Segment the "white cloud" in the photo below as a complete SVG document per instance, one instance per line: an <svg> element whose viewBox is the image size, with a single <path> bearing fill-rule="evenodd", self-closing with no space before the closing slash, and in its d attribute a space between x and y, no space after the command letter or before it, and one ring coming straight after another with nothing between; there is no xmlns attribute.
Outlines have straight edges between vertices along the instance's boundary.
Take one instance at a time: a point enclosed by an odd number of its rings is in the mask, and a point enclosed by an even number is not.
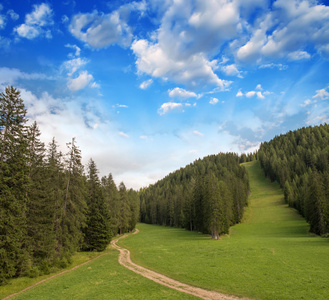
<svg viewBox="0 0 329 300"><path fill-rule="evenodd" d="M74 55L70 53L69 56L72 57L74 56L79 57L81 52L81 48L77 47L79 46L68 44L66 44L65 47L70 48L74 50L75 50L75 51Z"/></svg>
<svg viewBox="0 0 329 300"><path fill-rule="evenodd" d="M323 89L321 89L316 91L316 93L312 98L323 100L329 99L329 91L328 93L327 88Z"/></svg>
<svg viewBox="0 0 329 300"><path fill-rule="evenodd" d="M168 91L169 97L174 98L193 98L193 97L197 98L198 96L196 93L177 87L173 89Z"/></svg>
<svg viewBox="0 0 329 300"><path fill-rule="evenodd" d="M328 28L329 12L329 7L324 5L317 4L317 1L299 0L293 0L289 1L283 0L278 0L273 3L271 11L264 9L262 14L259 15L253 26L249 24L244 28L250 32L250 38L242 46L237 48L236 56L240 61L260 63L264 58L270 59L274 59L286 57L291 60L310 59L310 54L305 50L311 47L320 53L326 54L323 47L328 44L329 32Z"/></svg>
<svg viewBox="0 0 329 300"><path fill-rule="evenodd" d="M152 44L145 40L135 40L132 45L131 48L137 57L136 65L139 73L145 73L154 77L158 77L187 85L192 87L203 86L211 84L220 87L221 89L225 89L230 85L230 81L223 80L218 78L214 71L217 67L217 60L210 61L206 59L203 53L199 53L183 58L176 59L169 56L159 44Z"/></svg>
<svg viewBox="0 0 329 300"><path fill-rule="evenodd" d="M109 14L99 13L96 9L91 13L81 13L73 17L69 26L69 29L75 37L85 42L90 46L94 48L103 48L111 45L112 44L118 44L124 47L128 47L131 43L132 39L132 31L124 17L120 15L120 11L115 11Z"/></svg>
<svg viewBox="0 0 329 300"><path fill-rule="evenodd" d="M69 19L67 15L63 15L61 21L62 19L62 23L64 24L70 21L69 20Z"/></svg>
<svg viewBox="0 0 329 300"><path fill-rule="evenodd" d="M44 29L54 24L53 23L53 12L49 5L45 3L40 4L32 6L34 7L33 11L25 16L25 22L13 30L21 37L29 39L33 39L43 34L48 39L52 37L49 29Z"/></svg>
<svg viewBox="0 0 329 300"><path fill-rule="evenodd" d="M64 62L63 64L63 68L65 68L68 72L68 76L72 76L75 72L87 64L88 62L86 59L78 57L79 58L72 59Z"/></svg>
<svg viewBox="0 0 329 300"><path fill-rule="evenodd" d="M218 61L213 58L224 43L236 36L239 29L239 14L236 3L224 1L205 1L201 0L193 1L181 1L165 2L163 9L164 13L159 27L151 42L144 39L136 39L133 43L131 47L137 58L136 64L139 72L149 74L149 75L193 87L215 86L225 89L230 85L230 82L220 79L216 73L218 66Z"/></svg>
<svg viewBox="0 0 329 300"><path fill-rule="evenodd" d="M254 91L250 91L245 94L247 98L250 98L256 95L256 92Z"/></svg>
<svg viewBox="0 0 329 300"><path fill-rule="evenodd" d="M306 100L305 100L303 104L300 104L301 107L305 107L315 102L311 101L313 100L308 99Z"/></svg>
<svg viewBox="0 0 329 300"><path fill-rule="evenodd" d="M159 109L158 108L158 113L159 115L163 115L173 110L180 109L184 106L183 105L182 103L168 102L167 103L163 103Z"/></svg>
<svg viewBox="0 0 329 300"><path fill-rule="evenodd" d="M230 64L232 65L228 65L224 66L221 68L224 73L229 76L236 76L240 78L242 78L241 72L238 70L235 64Z"/></svg>
<svg viewBox="0 0 329 300"><path fill-rule="evenodd" d="M47 76L41 73L27 73L23 72L18 69L14 68L0 67L0 80L1 84L6 85L11 85L15 84L18 80L22 79L27 80L53 80L56 78Z"/></svg>
<svg viewBox="0 0 329 300"><path fill-rule="evenodd" d="M210 104L214 105L218 103L220 101L216 98L212 97L209 102Z"/></svg>
<svg viewBox="0 0 329 300"><path fill-rule="evenodd" d="M294 61L296 60L309 59L311 57L310 54L305 51L296 51L292 52L287 55L289 59Z"/></svg>
<svg viewBox="0 0 329 300"><path fill-rule="evenodd" d="M119 134L120 136L125 138L129 138L129 134L128 136L127 134L123 132L119 132Z"/></svg>
<svg viewBox="0 0 329 300"><path fill-rule="evenodd" d="M149 80L147 80L141 83L139 87L144 90L148 88L153 82L152 78L151 80L150 78Z"/></svg>
<svg viewBox="0 0 329 300"><path fill-rule="evenodd" d="M203 135L204 137L204 134L199 132L199 131L194 130L193 133L194 135L202 137Z"/></svg>
<svg viewBox="0 0 329 300"><path fill-rule="evenodd" d="M276 68L280 70L280 71L288 69L288 65L279 64L271 63L269 64L264 64L259 66L260 70L261 69L269 68L272 69Z"/></svg>
<svg viewBox="0 0 329 300"><path fill-rule="evenodd" d="M5 16L0 14L0 29L3 29L4 28L6 24L5 20Z"/></svg>
<svg viewBox="0 0 329 300"><path fill-rule="evenodd" d="M243 94L241 90L238 91L236 95L236 97L240 97L245 96L248 98L253 98L251 97L257 96L257 98L262 100L265 99L265 95L268 95L272 93L268 91L261 92L263 91L263 89L260 84L258 84L255 90L249 91L244 94Z"/></svg>
<svg viewBox="0 0 329 300"><path fill-rule="evenodd" d="M93 80L93 76L86 71L81 71L83 72L80 72L78 77L69 79L67 84L68 88L72 91L78 91L84 88Z"/></svg>

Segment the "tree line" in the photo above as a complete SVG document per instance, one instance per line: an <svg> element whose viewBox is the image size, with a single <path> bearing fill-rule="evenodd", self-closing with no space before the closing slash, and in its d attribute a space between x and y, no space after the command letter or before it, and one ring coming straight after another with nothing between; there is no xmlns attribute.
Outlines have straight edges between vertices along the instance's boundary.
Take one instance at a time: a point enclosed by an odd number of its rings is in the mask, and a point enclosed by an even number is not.
<svg viewBox="0 0 329 300"><path fill-rule="evenodd" d="M244 208L247 204L249 185L248 175L245 168L239 164L241 159L237 154L231 153L221 153L217 155L212 155L196 161L168 175L164 178L156 183L140 191L140 199L141 203L140 210L140 221L146 223L185 228L192 231L198 231L211 234L213 238L218 239L220 234L227 234L230 226L240 222L244 212ZM253 155L243 156L243 160L252 159Z"/></svg>
<svg viewBox="0 0 329 300"><path fill-rule="evenodd" d="M258 152L258 157L266 175L273 181L277 181L284 190L284 196L285 200L291 207L296 208L301 215L307 220L310 225L310 231L319 235L327 235L329 231L329 127L328 123L320 126L308 127L304 127L295 131L290 131L287 133L276 137L270 141L262 143Z"/></svg>
<svg viewBox="0 0 329 300"><path fill-rule="evenodd" d="M49 273L55 269L65 267L70 263L72 255L78 250L91 251L103 251L110 241L112 236L132 230L135 226L139 217L139 198L138 193L132 190L127 190L123 182L117 188L111 174L99 179L97 166L91 158L85 172L80 151L74 138L67 145L67 153L58 152L58 145L54 137L47 147L40 140L41 133L36 122L27 127L27 112L18 90L13 87L8 87L0 95L0 285L5 284L9 278L21 276L36 276Z"/></svg>

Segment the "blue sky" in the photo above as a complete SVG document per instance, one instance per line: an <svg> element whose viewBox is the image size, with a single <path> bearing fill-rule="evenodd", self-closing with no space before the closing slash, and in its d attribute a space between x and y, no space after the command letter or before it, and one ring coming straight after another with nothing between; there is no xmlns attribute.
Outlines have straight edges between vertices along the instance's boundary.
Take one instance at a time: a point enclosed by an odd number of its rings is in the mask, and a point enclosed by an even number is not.
<svg viewBox="0 0 329 300"><path fill-rule="evenodd" d="M257 0L158 0L126 1L13 1L1 0L0 5L0 90L11 84L18 88L26 105L30 122L36 120L42 133L42 140L47 144L54 136L65 153L65 143L76 137L85 165L92 156L100 171L100 176L112 173L117 184L122 181L129 187L137 189L155 182L171 172L207 155L222 152L242 153L257 150L261 141L267 141L280 134L306 126L329 122L329 6L325 1L305 0L279 0L275 1Z"/></svg>

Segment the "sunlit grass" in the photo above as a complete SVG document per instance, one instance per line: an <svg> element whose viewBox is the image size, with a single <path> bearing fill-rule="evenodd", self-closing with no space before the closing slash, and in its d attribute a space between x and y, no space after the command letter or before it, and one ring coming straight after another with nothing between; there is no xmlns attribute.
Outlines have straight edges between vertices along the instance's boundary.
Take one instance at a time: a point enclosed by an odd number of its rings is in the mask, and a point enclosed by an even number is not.
<svg viewBox="0 0 329 300"><path fill-rule="evenodd" d="M293 209L289 208L284 203L282 191L276 183L272 183L265 179L257 161L245 164L250 174L251 192L250 203L242 223L233 227L229 236L222 237L220 241L211 240L210 236L189 232L181 229L139 224L140 233L119 242L131 250L133 261L186 283L231 294L259 299L327 299L329 290L329 240L324 238L308 235L308 225Z"/></svg>
<svg viewBox="0 0 329 300"><path fill-rule="evenodd" d="M164 287L133 272L121 266L118 262L118 251L112 249L105 255L73 271L52 279L18 295L12 298L16 300L31 299L35 300L76 299L142 299L196 299L195 297Z"/></svg>

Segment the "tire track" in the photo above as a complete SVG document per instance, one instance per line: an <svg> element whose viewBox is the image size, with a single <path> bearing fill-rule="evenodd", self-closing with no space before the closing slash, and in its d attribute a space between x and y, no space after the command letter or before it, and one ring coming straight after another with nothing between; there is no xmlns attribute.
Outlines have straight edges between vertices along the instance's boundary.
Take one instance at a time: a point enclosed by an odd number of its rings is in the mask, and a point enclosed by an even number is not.
<svg viewBox="0 0 329 300"><path fill-rule="evenodd" d="M248 299L246 298L240 298L233 296L227 295L214 291L212 291L192 286L178 281L170 278L162 274L153 271L136 264L132 262L130 256L130 252L128 249L122 248L116 244L120 239L125 238L127 234L111 241L111 245L120 252L119 259L119 263L130 270L160 284L179 291L190 294L197 297L208 300L225 300ZM137 228L133 234L137 234L139 231Z"/></svg>

